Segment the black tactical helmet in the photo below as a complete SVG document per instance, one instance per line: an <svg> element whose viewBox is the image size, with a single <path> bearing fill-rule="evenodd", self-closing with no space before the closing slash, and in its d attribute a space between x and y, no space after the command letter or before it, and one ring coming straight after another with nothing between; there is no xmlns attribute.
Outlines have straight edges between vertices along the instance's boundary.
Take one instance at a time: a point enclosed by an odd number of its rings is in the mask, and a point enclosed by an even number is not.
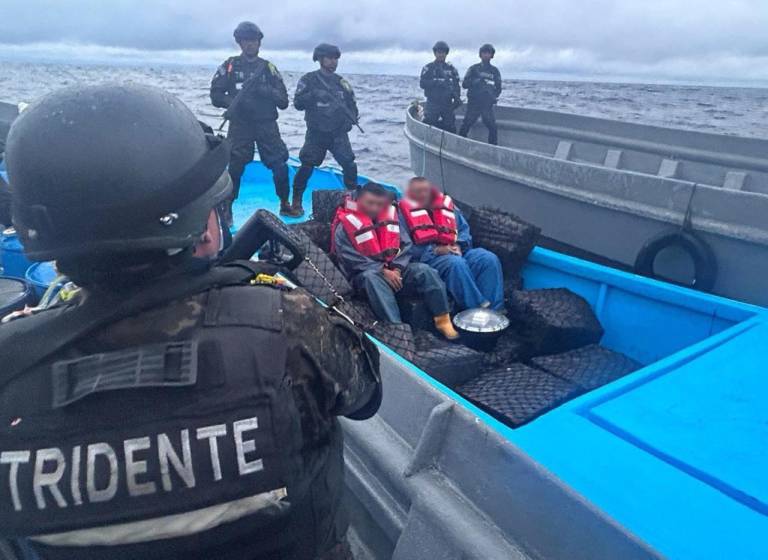
<svg viewBox="0 0 768 560"><path fill-rule="evenodd" d="M451 51L448 45L445 41L437 41L433 47L433 52L437 52L438 51L447 53Z"/></svg>
<svg viewBox="0 0 768 560"><path fill-rule="evenodd" d="M495 49L492 44L485 43L487 44L484 44L480 47L479 52L481 54L485 52L488 52L495 56Z"/></svg>
<svg viewBox="0 0 768 560"><path fill-rule="evenodd" d="M321 57L336 58L341 58L341 52L338 46L325 43L322 43L315 47L313 54L313 61L319 61Z"/></svg>
<svg viewBox="0 0 768 560"><path fill-rule="evenodd" d="M249 21L245 21L238 24L233 34L236 41L239 43L244 40L256 40L261 41L264 37L263 33L255 23Z"/></svg>
<svg viewBox="0 0 768 560"><path fill-rule="evenodd" d="M226 170L229 158L228 144L215 136L205 134L191 111L177 98L159 89L142 86L110 84L67 88L46 96L24 112L11 127L6 150L7 166L12 193L13 220L29 257L34 260L77 259L105 254L129 254L162 249L172 254L192 246L205 229L210 210L231 195L232 185Z"/></svg>

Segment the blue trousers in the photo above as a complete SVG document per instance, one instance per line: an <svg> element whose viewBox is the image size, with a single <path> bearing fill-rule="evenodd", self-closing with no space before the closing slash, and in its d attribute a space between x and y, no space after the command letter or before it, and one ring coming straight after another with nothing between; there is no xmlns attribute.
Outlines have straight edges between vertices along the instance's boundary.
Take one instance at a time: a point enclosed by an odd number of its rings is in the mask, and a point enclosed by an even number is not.
<svg viewBox="0 0 768 560"><path fill-rule="evenodd" d="M461 309L469 309L478 307L489 301L492 309L499 310L504 309L503 278L501 264L497 256L483 248L476 248L468 251L462 256L453 255L431 256L425 252L422 262L437 270L449 292Z"/></svg>
<svg viewBox="0 0 768 560"><path fill-rule="evenodd" d="M397 295L417 295L423 299L433 316L441 315L449 312L449 302L445 287L437 272L425 264L417 263L410 263L403 273L403 288ZM366 296L374 312L379 319L394 323L403 323L396 294L379 271L371 270L359 274L353 278L353 287Z"/></svg>

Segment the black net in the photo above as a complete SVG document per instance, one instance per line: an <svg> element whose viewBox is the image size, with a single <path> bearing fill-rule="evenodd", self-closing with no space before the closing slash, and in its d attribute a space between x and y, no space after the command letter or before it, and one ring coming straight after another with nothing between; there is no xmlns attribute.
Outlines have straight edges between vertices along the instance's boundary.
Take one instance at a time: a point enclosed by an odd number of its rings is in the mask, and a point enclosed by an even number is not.
<svg viewBox="0 0 768 560"><path fill-rule="evenodd" d="M520 364L514 364L502 370L485 373L459 387L461 393L489 413L514 427L520 426L577 395L579 390L574 384L539 370Z"/></svg>
<svg viewBox="0 0 768 560"><path fill-rule="evenodd" d="M370 333L380 341L388 346L409 361L413 361L416 354L416 347L413 332L410 325L403 323L398 324L385 322L378 322L371 328Z"/></svg>
<svg viewBox="0 0 768 560"><path fill-rule="evenodd" d="M324 252L330 255L331 245L331 227L329 223L312 220L296 224L290 227L306 234L308 238Z"/></svg>
<svg viewBox="0 0 768 560"><path fill-rule="evenodd" d="M588 303L581 297L567 289L541 289L515 292L510 303L509 310L510 316L529 356L552 354L560 353L599 342L605 332Z"/></svg>
<svg viewBox="0 0 768 560"><path fill-rule="evenodd" d="M332 189L330 190L314 190L312 193L312 219L317 222L324 222L330 224L334 217L337 209L341 204L344 197L348 192L340 189Z"/></svg>
<svg viewBox="0 0 768 560"><path fill-rule="evenodd" d="M439 381L451 387L455 387L478 375L483 361L484 354L462 345L451 343L426 331L417 331L415 338L417 352L414 358L414 363L423 370Z"/></svg>
<svg viewBox="0 0 768 560"><path fill-rule="evenodd" d="M379 321L367 301L356 298L354 298L336 304L336 308L358 326L369 333Z"/></svg>
<svg viewBox="0 0 768 560"><path fill-rule="evenodd" d="M641 364L622 354L597 345L591 345L561 354L535 358L531 361L535 366L564 380L574 383L584 390L589 391L616 380L641 368Z"/></svg>
<svg viewBox="0 0 768 560"><path fill-rule="evenodd" d="M323 250L313 243L306 233L297 229L292 229L298 238L308 260L303 263L293 272L301 285L316 297L328 303L332 303L336 298L336 294L346 297L351 295L353 290L349 282L344 275L331 260Z"/></svg>
<svg viewBox="0 0 768 560"><path fill-rule="evenodd" d="M506 281L516 284L519 280L521 271L527 258L538 242L541 232L540 228L532 225L512 214L493 209L482 208L472 208L468 219L474 244L479 247L485 248L495 253L501 261Z"/></svg>

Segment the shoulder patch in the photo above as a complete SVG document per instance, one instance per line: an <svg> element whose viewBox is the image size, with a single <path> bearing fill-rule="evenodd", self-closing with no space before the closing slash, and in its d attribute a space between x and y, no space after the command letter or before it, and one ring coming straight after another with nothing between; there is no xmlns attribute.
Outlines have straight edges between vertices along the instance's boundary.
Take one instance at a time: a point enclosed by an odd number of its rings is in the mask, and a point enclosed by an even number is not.
<svg viewBox="0 0 768 560"><path fill-rule="evenodd" d="M351 92L352 90L352 88L350 84L343 78L341 78L340 81L340 83L344 89Z"/></svg>

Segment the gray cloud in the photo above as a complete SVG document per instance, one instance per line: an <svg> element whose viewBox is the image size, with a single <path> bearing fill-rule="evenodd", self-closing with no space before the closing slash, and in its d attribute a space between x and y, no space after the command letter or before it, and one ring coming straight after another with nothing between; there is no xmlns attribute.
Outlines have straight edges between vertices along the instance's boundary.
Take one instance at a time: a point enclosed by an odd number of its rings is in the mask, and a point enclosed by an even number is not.
<svg viewBox="0 0 768 560"><path fill-rule="evenodd" d="M381 51L399 54L410 69L409 51L426 52L438 37L471 54L481 42L493 42L506 53L505 63L524 71L622 73L650 72L665 75L669 71L681 71L683 76L708 76L715 70L731 78L751 67L762 70L768 66L768 0L467 0L451 2L444 0L347 0L259 2L240 0L221 2L180 0L3 0L0 9L0 44L13 45L62 42L153 51L233 49L231 30L242 18L255 21L264 29L266 49L307 51L320 40L337 42L346 51Z"/></svg>

